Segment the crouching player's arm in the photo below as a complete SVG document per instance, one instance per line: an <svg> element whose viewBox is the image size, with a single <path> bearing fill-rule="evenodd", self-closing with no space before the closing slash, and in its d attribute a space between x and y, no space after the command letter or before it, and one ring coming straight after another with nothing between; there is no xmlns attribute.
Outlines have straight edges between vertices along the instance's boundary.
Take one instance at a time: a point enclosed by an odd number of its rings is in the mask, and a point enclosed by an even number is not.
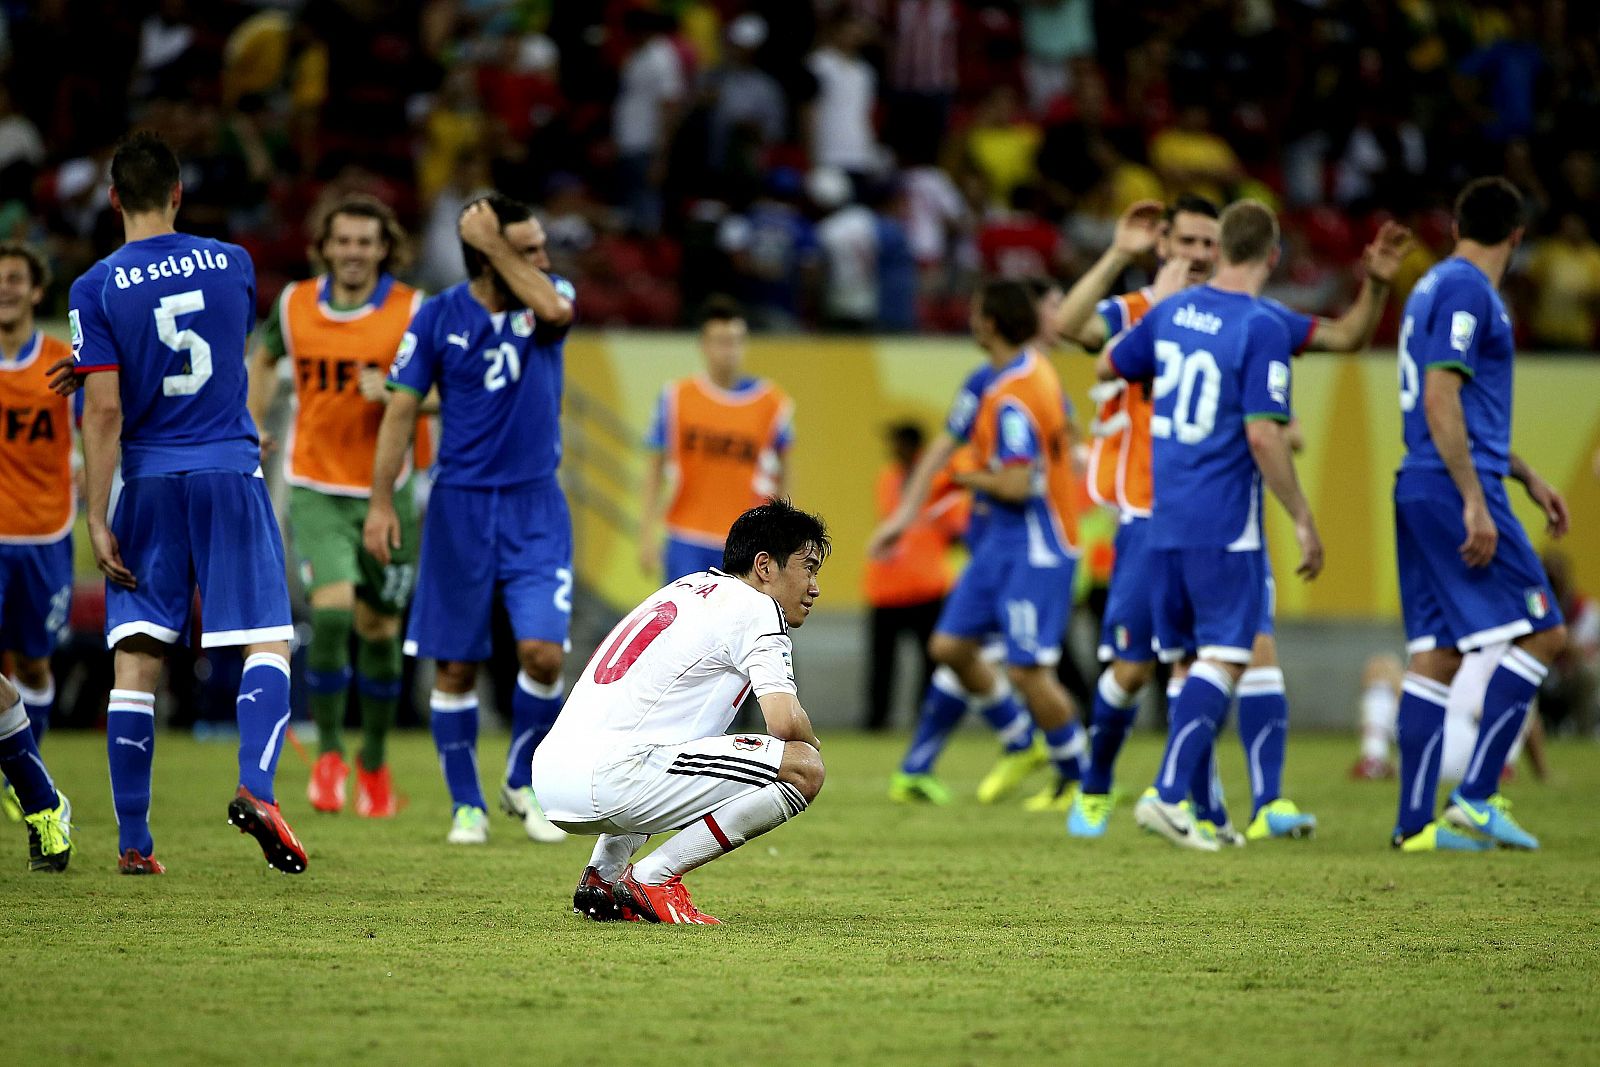
<svg viewBox="0 0 1600 1067"><path fill-rule="evenodd" d="M825 775L824 766L819 753L820 743L813 730L809 717L793 693L771 692L757 698L765 720L767 733L786 742L779 770L779 780L787 783L800 792L808 805L820 793Z"/></svg>

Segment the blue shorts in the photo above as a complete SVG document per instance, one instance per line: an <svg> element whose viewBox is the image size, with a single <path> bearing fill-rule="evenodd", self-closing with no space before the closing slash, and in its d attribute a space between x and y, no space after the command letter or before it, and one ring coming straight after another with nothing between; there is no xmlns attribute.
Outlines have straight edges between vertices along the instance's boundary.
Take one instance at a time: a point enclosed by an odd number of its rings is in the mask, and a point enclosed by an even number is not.
<svg viewBox="0 0 1600 1067"><path fill-rule="evenodd" d="M1486 502L1499 534L1495 556L1487 567L1471 568L1459 556L1459 546L1466 540L1461 498L1448 474L1412 471L1398 474L1394 492L1398 577L1408 653L1452 646L1465 652L1560 625L1563 619L1541 562L1510 505L1503 482L1497 478L1483 478Z"/></svg>
<svg viewBox="0 0 1600 1067"><path fill-rule="evenodd" d="M567 501L553 478L526 488L486 489L434 485L423 530L417 580L404 647L407 655L450 661L481 662L491 654L491 613L495 594L502 596L516 640L541 640L566 646L571 612L572 570L572 533Z"/></svg>
<svg viewBox="0 0 1600 1067"><path fill-rule="evenodd" d="M54 542L46 544L0 544L0 651L10 651L30 659L45 659L53 652L60 634L66 626L72 593L73 573L72 536L68 533Z"/></svg>
<svg viewBox="0 0 1600 1067"><path fill-rule="evenodd" d="M669 536L666 541L664 551L664 582L670 582L685 575L697 573L714 567L721 568L724 550L720 547L711 547Z"/></svg>
<svg viewBox="0 0 1600 1067"><path fill-rule="evenodd" d="M1262 550L1230 551L1220 546L1171 549L1152 549L1152 612L1159 658L1164 662L1177 662L1191 656L1247 665L1262 621L1267 585L1266 553Z"/></svg>
<svg viewBox="0 0 1600 1067"><path fill-rule="evenodd" d="M200 587L203 648L292 640L293 634L281 536L264 480L257 476L214 470L142 477L126 482L112 501L110 527L118 540L122 559L139 584L132 591L107 581L107 641L112 648L129 635L144 634L169 644L178 642L188 628L195 587Z"/></svg>
<svg viewBox="0 0 1600 1067"><path fill-rule="evenodd" d="M1114 564L1101 630L1098 657L1103 663L1115 659L1131 663L1143 663L1155 658L1150 586L1151 576L1151 560L1148 539L1149 519L1134 517L1123 521L1119 527L1114 544Z"/></svg>
<svg viewBox="0 0 1600 1067"><path fill-rule="evenodd" d="M1026 545L980 545L946 601L934 631L979 642L998 632L1005 634L1006 663L1017 666L1054 666L1060 659L1061 646L1071 608L1076 559L1064 558L1054 566L1038 566L1029 561Z"/></svg>

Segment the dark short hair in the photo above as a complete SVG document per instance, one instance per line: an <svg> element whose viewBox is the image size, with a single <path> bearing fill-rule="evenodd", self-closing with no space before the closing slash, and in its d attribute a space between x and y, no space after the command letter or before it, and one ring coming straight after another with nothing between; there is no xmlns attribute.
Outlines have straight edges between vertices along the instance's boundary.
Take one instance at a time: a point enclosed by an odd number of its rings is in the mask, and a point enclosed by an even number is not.
<svg viewBox="0 0 1600 1067"><path fill-rule="evenodd" d="M1169 205L1164 213L1164 220L1170 224L1178 214L1185 213L1195 214L1217 220L1221 215L1217 205L1207 198L1194 194L1185 193L1179 196Z"/></svg>
<svg viewBox="0 0 1600 1067"><path fill-rule="evenodd" d="M47 262L41 253L35 247L19 242L0 242L0 260L11 258L20 258L27 264L32 285L37 288L48 288L51 278Z"/></svg>
<svg viewBox="0 0 1600 1067"><path fill-rule="evenodd" d="M733 298L724 294L714 294L706 299L699 309L697 324L702 328L710 323L719 322L743 321L746 317L742 306Z"/></svg>
<svg viewBox="0 0 1600 1067"><path fill-rule="evenodd" d="M533 209L526 204L497 192L473 199L463 211L480 201L487 202L495 214L502 233L510 225L530 220L534 217ZM472 247L463 240L461 244L464 265L469 279L477 278L482 272L488 261L483 253Z"/></svg>
<svg viewBox="0 0 1600 1067"><path fill-rule="evenodd" d="M979 295L979 313L992 321L997 332L1008 343L1021 346L1039 333L1039 321L1034 294L1025 283L1011 280L991 280L983 285Z"/></svg>
<svg viewBox="0 0 1600 1067"><path fill-rule="evenodd" d="M913 451L918 451L924 446L926 439L925 431L918 423L910 421L891 423L886 430L886 435L892 444L905 447Z"/></svg>
<svg viewBox="0 0 1600 1067"><path fill-rule="evenodd" d="M824 559L831 553L831 544L825 523L820 517L797 509L785 498L774 498L741 514L729 530L724 547L722 569L732 575L747 576L753 571L756 556L764 551L782 567L794 553L813 545Z"/></svg>
<svg viewBox="0 0 1600 1067"><path fill-rule="evenodd" d="M173 189L180 181L179 164L176 156L168 144L155 132L140 129L130 134L117 147L111 161L112 183L124 212L137 214L161 210L167 206Z"/></svg>
<svg viewBox="0 0 1600 1067"><path fill-rule="evenodd" d="M1035 302L1043 299L1046 294L1052 291L1058 291L1065 292L1065 287L1061 281L1051 275L1034 275L1026 278L1024 282Z"/></svg>
<svg viewBox="0 0 1600 1067"><path fill-rule="evenodd" d="M1258 201L1246 199L1234 202L1222 213L1219 234L1219 244L1224 262L1236 265L1264 261L1279 241L1279 226L1271 209Z"/></svg>
<svg viewBox="0 0 1600 1067"><path fill-rule="evenodd" d="M1508 239L1515 230L1525 225L1526 220L1523 194L1507 179L1500 176L1479 177L1466 185L1457 198L1454 213L1459 237L1485 245L1496 245Z"/></svg>
<svg viewBox="0 0 1600 1067"><path fill-rule="evenodd" d="M327 270L327 264L323 261L322 250L331 236L334 217L341 216L376 220L379 224L381 234L388 246L388 252L378 266L381 272L390 273L408 264L410 251L408 237L392 209L377 197L364 193L350 193L332 201L317 216L313 231L311 258L318 270Z"/></svg>

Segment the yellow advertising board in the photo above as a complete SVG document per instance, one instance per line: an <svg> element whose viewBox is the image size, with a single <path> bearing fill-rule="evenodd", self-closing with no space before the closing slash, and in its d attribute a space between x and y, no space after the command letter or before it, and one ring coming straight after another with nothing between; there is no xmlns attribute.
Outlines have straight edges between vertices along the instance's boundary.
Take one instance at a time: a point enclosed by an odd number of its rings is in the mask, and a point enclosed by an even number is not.
<svg viewBox="0 0 1600 1067"><path fill-rule="evenodd" d="M795 442L791 457L791 494L797 505L823 514L832 531L835 552L822 573L823 608L860 608L863 546L874 524L872 482L887 457L882 432L890 422L913 418L934 434L960 381L983 357L971 343L959 339L758 337L751 340L748 370L779 382L795 399ZM1328 569L1314 584L1295 580L1293 534L1277 505L1269 503L1267 528L1279 574L1279 613L1288 618L1382 618L1399 613L1389 494L1401 444L1394 355L1374 354L1362 357L1307 356L1295 362L1294 402L1307 442L1298 465L1327 547ZM633 540L644 459L641 443L665 382L700 370L698 351L691 335L579 332L568 342L567 483L572 494L578 573L615 605L632 604L655 588L657 575L641 573ZM1600 443L1600 371L1592 357L1520 357L1517 368L1514 448L1568 496L1575 530L1567 542L1581 587L1600 590L1600 489L1590 463ZM1093 363L1081 354L1063 353L1054 358L1085 425ZM1537 513L1513 486L1519 512L1541 550L1547 542Z"/></svg>

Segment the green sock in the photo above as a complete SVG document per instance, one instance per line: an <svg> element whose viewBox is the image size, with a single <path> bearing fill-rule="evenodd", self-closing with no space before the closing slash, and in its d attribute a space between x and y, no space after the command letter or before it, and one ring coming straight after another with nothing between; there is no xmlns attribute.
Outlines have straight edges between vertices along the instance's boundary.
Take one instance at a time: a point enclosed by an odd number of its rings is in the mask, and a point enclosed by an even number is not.
<svg viewBox="0 0 1600 1067"><path fill-rule="evenodd" d="M314 609L312 615L313 636L308 653L307 676L312 714L318 727L319 753L336 752L343 756L342 727L347 706L350 677L349 644L353 623L352 612L340 609Z"/></svg>
<svg viewBox="0 0 1600 1067"><path fill-rule="evenodd" d="M380 639L360 639L357 653L357 686L360 698L363 739L361 762L366 771L374 771L384 766L386 738L394 722L400 690L402 655L399 638L392 637Z"/></svg>

